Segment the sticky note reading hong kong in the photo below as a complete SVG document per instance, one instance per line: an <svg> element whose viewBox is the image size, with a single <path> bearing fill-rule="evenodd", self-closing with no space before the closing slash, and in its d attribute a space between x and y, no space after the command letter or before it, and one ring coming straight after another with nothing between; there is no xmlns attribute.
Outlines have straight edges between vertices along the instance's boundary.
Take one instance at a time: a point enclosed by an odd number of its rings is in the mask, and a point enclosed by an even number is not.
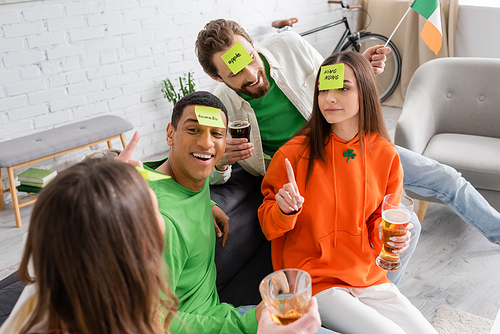
<svg viewBox="0 0 500 334"><path fill-rule="evenodd" d="M139 172L144 179L151 181L155 181L165 179L170 179L171 177L162 173L152 171L139 167L135 167Z"/></svg>
<svg viewBox="0 0 500 334"><path fill-rule="evenodd" d="M195 106L195 112L197 119L200 124L205 126L214 127L225 128L224 122L223 122L220 109L203 106Z"/></svg>
<svg viewBox="0 0 500 334"><path fill-rule="evenodd" d="M232 72L234 74L236 74L254 60L239 42L221 56L222 59L226 64Z"/></svg>
<svg viewBox="0 0 500 334"><path fill-rule="evenodd" d="M321 67L321 72L319 80L319 90L325 90L342 88L344 79L344 63L339 63L341 64L336 64L324 66Z"/></svg>

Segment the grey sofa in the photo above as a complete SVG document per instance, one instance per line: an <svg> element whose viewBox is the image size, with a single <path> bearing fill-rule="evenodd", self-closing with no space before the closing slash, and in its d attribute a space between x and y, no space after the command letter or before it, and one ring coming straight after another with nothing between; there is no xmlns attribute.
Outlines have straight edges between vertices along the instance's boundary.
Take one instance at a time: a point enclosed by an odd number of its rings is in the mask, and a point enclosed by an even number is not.
<svg viewBox="0 0 500 334"><path fill-rule="evenodd" d="M442 58L427 62L417 69L409 84L401 116L396 126L395 139L396 144L455 168L482 194L495 209L500 211L500 59L470 58ZM419 200L441 202L435 198L422 197L411 192L409 195Z"/></svg>

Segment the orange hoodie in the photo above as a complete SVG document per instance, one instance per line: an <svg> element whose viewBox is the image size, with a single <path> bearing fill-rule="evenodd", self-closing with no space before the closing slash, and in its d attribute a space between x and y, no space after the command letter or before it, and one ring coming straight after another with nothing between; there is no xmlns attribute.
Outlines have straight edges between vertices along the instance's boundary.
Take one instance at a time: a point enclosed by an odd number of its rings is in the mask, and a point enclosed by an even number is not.
<svg viewBox="0 0 500 334"><path fill-rule="evenodd" d="M298 136L293 138L276 152L265 175L262 185L264 200L258 212L262 229L268 240L272 240L272 258L274 270L286 268L299 268L306 271L311 275L313 283L313 294L335 286L365 287L389 282L384 271L376 265L375 260L380 252L382 245L377 228L381 222L381 204L385 195L389 193L402 193L403 172L397 151L393 144L375 134L364 137L365 157L360 151L358 136L347 143L331 133L325 151L327 165L318 159L306 187L307 166L309 154L306 137ZM288 215L282 213L275 199L275 195L288 181L285 163L285 157L289 160L294 170L296 180L300 193L305 199L304 204L298 212Z"/></svg>

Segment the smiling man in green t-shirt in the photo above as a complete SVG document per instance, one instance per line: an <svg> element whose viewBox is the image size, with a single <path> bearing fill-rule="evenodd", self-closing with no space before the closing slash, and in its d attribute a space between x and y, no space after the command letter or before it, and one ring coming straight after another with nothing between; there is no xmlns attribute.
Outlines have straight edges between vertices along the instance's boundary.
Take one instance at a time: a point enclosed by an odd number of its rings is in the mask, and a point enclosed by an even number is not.
<svg viewBox="0 0 500 334"><path fill-rule="evenodd" d="M175 104L172 114L172 120L167 127L167 142L170 147L169 157L159 161L145 163L145 168L171 176L171 178L148 182L158 198L159 208L166 225L164 259L168 266L171 288L179 300L178 312L179 318L174 318L169 329L171 333L255 333L257 329L257 318L260 308L249 311L242 316L238 314L237 309L230 304L220 303L216 287L216 269L214 261L215 243L215 233L211 207L215 204L210 199L208 177L215 164L224 152L226 134L227 112L221 101L209 92L197 92L187 95ZM221 126L209 126L196 114L198 105L220 109Z"/></svg>

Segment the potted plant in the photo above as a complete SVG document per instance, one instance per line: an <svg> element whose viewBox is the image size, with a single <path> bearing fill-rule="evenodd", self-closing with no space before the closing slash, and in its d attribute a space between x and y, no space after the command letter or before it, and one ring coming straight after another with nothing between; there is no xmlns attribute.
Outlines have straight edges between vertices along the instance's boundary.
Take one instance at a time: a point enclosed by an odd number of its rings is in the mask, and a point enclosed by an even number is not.
<svg viewBox="0 0 500 334"><path fill-rule="evenodd" d="M183 97L188 94L194 91L195 83L193 77L193 73L189 72L183 76L178 78L179 86L180 86L177 90L169 78L162 81L162 86L161 90L163 94L166 99L174 104Z"/></svg>

